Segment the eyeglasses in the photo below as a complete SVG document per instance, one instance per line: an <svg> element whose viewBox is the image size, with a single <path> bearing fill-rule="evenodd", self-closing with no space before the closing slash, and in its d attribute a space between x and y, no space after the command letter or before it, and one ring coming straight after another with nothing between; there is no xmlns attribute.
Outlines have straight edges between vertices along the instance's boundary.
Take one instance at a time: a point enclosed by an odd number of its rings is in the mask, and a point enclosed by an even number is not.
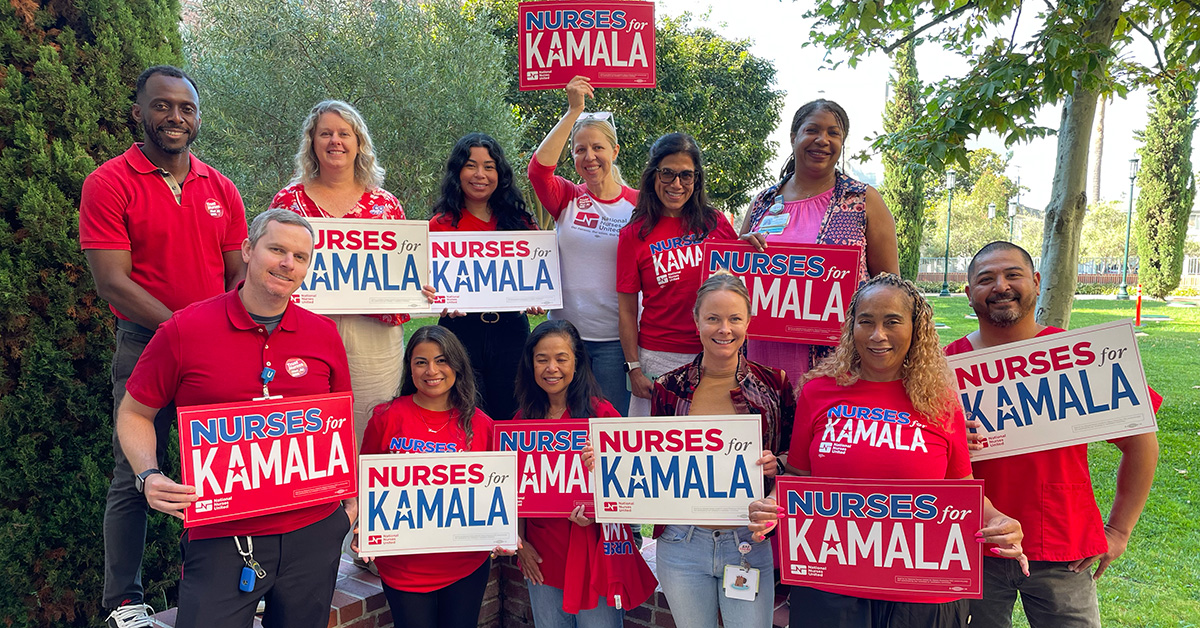
<svg viewBox="0 0 1200 628"><path fill-rule="evenodd" d="M669 185L678 178L682 185L690 185L694 182L696 174L695 170L686 170L677 172L673 170L665 168L656 168L658 179L663 185Z"/></svg>
<svg viewBox="0 0 1200 628"><path fill-rule="evenodd" d="M590 120L594 120L609 123L615 130L615 119L612 112L585 112L580 115L577 121Z"/></svg>

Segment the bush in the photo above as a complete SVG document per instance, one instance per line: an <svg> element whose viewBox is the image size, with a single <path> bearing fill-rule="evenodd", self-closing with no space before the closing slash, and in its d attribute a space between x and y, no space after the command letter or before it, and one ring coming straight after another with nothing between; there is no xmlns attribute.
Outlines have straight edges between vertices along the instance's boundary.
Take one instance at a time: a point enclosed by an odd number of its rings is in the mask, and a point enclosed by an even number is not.
<svg viewBox="0 0 1200 628"><path fill-rule="evenodd" d="M102 517L112 463L111 389L108 368L113 341L112 316L97 296L78 242L77 208L83 179L100 163L126 150L137 131L130 116L135 78L148 65L180 62L179 5L175 0L99 0L95 2L15 2L0 13L0 46L8 65L0 70L0 281L0 443L0 609L0 624L8 626L84 625L99 613L103 571ZM162 518L152 518L144 579L151 588L166 579L167 564L176 563L177 529Z"/></svg>

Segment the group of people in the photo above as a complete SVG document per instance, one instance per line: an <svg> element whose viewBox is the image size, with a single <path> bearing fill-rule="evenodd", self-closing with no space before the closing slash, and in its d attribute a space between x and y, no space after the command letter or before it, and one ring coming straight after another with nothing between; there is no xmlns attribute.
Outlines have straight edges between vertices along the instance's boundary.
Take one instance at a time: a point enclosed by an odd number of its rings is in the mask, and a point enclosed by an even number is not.
<svg viewBox="0 0 1200 628"><path fill-rule="evenodd" d="M115 468L105 515L105 605L109 626L150 626L139 577L148 507L179 517L197 495L159 471L177 406L246 401L263 396L353 392L356 434L363 454L490 450L493 420L760 414L764 450L758 460L770 485L778 474L868 478L984 478L989 502L977 541L995 546L985 563L982 601L855 594L832 587L792 587L791 626L966 626L1007 626L1019 591L1032 626L1099 626L1094 580L1123 551L1147 497L1158 450L1153 434L1117 440L1123 454L1112 512L1103 521L1091 491L1085 445L970 464L967 427L933 323L932 308L911 283L899 278L895 224L877 191L837 170L849 121L840 105L821 99L800 107L791 124L792 153L777 183L756 196L739 231L707 201L702 150L688 134L670 132L654 141L635 190L626 184L616 163L620 150L613 115L585 112L594 88L581 76L566 85L567 110L533 154L527 174L538 199L554 219L560 250L563 307L530 332L527 312L442 313L437 325L420 327L404 345L405 314L319 316L289 302L306 275L315 239L306 217L404 219L402 204L386 190L365 121L350 104L329 100L315 105L302 126L293 179L247 228L242 200L229 180L188 152L201 124L196 83L177 68L156 65L139 76L133 113L144 139L88 176L81 195L80 239L98 289L118 319L113 367ZM344 539L357 521L357 503L352 500L186 530L180 542L184 562L176 626L249 625L262 599L264 626L325 626ZM762 250L783 242L861 246L858 283L836 348L753 340L750 296L739 278L720 272L702 281L701 243L742 239ZM770 626L774 599L770 542L779 511L771 497L749 504L749 526L718 528L684 525L658 527L657 577L680 627ZM517 554L538 626L621 626L624 611L585 562L571 561L603 544L604 533L580 508L564 519L524 519ZM475 626L494 552L467 552L380 557L373 560L398 626ZM537 229L500 144L485 134L472 132L452 147L429 229L477 231ZM1032 315L1040 279L1027 252L999 241L981 249L970 264L967 290L980 329L944 349L953 354L1062 331L1037 325ZM923 447L900 450L863 440L836 457L819 453L832 407L843 404L887 408L916 417L900 429L923 436ZM740 564L762 573L757 596L735 600L722 589L723 566ZM565 148L581 183L554 174ZM248 591L234 581L252 562L262 570Z"/></svg>

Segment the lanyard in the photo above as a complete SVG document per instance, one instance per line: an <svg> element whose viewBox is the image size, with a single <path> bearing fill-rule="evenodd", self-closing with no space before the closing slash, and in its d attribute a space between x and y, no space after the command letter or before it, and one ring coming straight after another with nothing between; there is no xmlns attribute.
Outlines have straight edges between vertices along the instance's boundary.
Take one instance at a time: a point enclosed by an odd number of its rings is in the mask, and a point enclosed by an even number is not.
<svg viewBox="0 0 1200 628"><path fill-rule="evenodd" d="M259 398L255 398L254 401L271 399L276 398L282 398L282 395L276 395L272 396L269 391L269 384L274 378L277 370L265 365L260 375L263 385L263 396Z"/></svg>

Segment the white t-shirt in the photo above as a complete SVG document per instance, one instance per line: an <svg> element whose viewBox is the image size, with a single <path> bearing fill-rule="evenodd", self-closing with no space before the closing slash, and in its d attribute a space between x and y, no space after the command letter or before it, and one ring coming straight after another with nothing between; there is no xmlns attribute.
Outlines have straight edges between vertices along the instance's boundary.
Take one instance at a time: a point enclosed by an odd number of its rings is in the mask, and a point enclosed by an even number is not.
<svg viewBox="0 0 1200 628"><path fill-rule="evenodd" d="M576 184L554 174L554 167L542 165L533 157L527 172L540 201L555 219L562 277L563 309L550 312L549 318L569 320L575 325L584 341L619 341L619 317L616 287L616 263L619 230L629 222L637 199L637 191L624 185L618 198L606 200L595 199L584 184Z"/></svg>

